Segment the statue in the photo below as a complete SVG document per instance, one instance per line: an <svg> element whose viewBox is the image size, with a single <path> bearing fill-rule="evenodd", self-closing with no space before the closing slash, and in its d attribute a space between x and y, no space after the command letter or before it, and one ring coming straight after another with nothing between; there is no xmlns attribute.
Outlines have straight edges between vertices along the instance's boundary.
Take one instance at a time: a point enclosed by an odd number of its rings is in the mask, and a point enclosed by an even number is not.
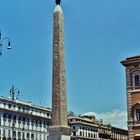
<svg viewBox="0 0 140 140"><path fill-rule="evenodd" d="M56 0L56 5L60 5L61 0Z"/></svg>

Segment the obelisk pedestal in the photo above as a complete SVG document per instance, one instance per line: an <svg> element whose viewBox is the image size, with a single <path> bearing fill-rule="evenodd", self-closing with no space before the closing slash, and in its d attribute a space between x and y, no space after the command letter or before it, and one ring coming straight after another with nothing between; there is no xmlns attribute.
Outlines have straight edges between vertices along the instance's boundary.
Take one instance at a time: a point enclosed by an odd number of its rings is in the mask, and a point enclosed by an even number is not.
<svg viewBox="0 0 140 140"><path fill-rule="evenodd" d="M48 140L70 140L70 128L69 127L61 126L53 126L49 128L48 131L49 133Z"/></svg>
<svg viewBox="0 0 140 140"><path fill-rule="evenodd" d="M48 140L70 140L70 128L68 125L67 110L67 106L66 87L66 79L65 68L64 45L64 19L62 10L60 6L60 0L56 0L56 6L53 13L53 74L52 93L52 126L48 129L49 137L48 135Z"/></svg>

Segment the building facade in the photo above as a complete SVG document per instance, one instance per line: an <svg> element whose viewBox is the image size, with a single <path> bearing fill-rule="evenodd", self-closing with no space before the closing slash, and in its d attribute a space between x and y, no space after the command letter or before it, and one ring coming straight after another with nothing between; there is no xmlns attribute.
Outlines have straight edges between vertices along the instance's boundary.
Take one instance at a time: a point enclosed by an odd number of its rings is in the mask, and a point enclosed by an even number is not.
<svg viewBox="0 0 140 140"><path fill-rule="evenodd" d="M30 103L23 102L18 100L14 100L2 97L0 97L0 140L42 140L46 140L47 138L48 132L47 134L47 129L50 125L51 115L51 109L33 105Z"/></svg>
<svg viewBox="0 0 140 140"><path fill-rule="evenodd" d="M115 127L111 127L111 140L128 140L128 131L120 128Z"/></svg>
<svg viewBox="0 0 140 140"><path fill-rule="evenodd" d="M128 117L128 124L129 136L129 140L140 140L140 56L134 56L136 57L131 57L127 58L123 61L121 62L124 67L125 65L126 73L126 93L127 99Z"/></svg>
<svg viewBox="0 0 140 140"><path fill-rule="evenodd" d="M72 131L71 134L71 140L128 140L128 131L126 130L115 127L110 126L112 125L107 125L103 124L102 120L96 120L95 116L69 116L68 118L69 126L70 126Z"/></svg>
<svg viewBox="0 0 140 140"><path fill-rule="evenodd" d="M69 116L68 123L69 121L69 126L70 126L72 131L71 134L71 140L84 140L88 138L91 139L99 139L98 126L98 125L93 122L95 121L92 121L92 120L85 117L81 117Z"/></svg>
<svg viewBox="0 0 140 140"><path fill-rule="evenodd" d="M51 124L52 113L50 108L39 106L33 105L33 104L29 102L25 102L13 99L2 97L0 97L0 140L47 140L48 134L48 129ZM127 140L128 135L128 131L119 128L113 127L110 126L112 125L107 125L103 124L102 120L96 120L95 116L74 116L70 115L69 117L68 115L68 125L70 126L71 130L71 140L123 140Z"/></svg>

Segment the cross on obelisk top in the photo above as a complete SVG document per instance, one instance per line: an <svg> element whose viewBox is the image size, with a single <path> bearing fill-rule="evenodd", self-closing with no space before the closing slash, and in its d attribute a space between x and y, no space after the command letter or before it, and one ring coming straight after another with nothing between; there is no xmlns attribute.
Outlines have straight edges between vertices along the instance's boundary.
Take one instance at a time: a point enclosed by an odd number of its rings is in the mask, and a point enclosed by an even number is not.
<svg viewBox="0 0 140 140"><path fill-rule="evenodd" d="M61 1L62 0L56 0L56 5L60 5Z"/></svg>

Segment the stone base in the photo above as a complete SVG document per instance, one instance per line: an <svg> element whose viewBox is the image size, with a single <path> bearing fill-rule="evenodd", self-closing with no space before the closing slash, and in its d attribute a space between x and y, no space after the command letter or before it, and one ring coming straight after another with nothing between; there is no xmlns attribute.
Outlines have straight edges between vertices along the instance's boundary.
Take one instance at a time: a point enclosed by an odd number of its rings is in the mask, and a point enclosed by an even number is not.
<svg viewBox="0 0 140 140"><path fill-rule="evenodd" d="M47 140L70 140L71 131L70 127L60 126L53 126L49 128L48 127L48 131L49 135Z"/></svg>
<svg viewBox="0 0 140 140"><path fill-rule="evenodd" d="M48 136L48 139L46 140L70 140L70 136L60 135L62 136Z"/></svg>

